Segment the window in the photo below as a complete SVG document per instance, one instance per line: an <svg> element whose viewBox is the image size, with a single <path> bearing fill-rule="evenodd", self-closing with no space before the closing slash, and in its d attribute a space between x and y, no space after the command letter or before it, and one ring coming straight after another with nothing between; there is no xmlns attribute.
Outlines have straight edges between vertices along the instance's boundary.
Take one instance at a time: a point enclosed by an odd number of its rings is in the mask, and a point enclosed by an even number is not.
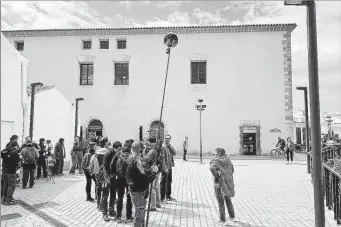
<svg viewBox="0 0 341 227"><path fill-rule="evenodd" d="M206 61L201 61L203 62L191 62L191 84L206 84Z"/></svg>
<svg viewBox="0 0 341 227"><path fill-rule="evenodd" d="M109 49L109 40L100 40L100 49Z"/></svg>
<svg viewBox="0 0 341 227"><path fill-rule="evenodd" d="M115 80L114 84L117 85L129 85L129 63L115 63Z"/></svg>
<svg viewBox="0 0 341 227"><path fill-rule="evenodd" d="M117 40L117 49L126 49L126 40Z"/></svg>
<svg viewBox="0 0 341 227"><path fill-rule="evenodd" d="M88 41L83 41L83 49L91 49L92 45L92 41L90 40L86 40Z"/></svg>
<svg viewBox="0 0 341 227"><path fill-rule="evenodd" d="M16 46L16 49L19 51L23 51L24 49L24 41L17 41L15 42Z"/></svg>
<svg viewBox="0 0 341 227"><path fill-rule="evenodd" d="M94 75L93 64L91 63L87 63L89 64L80 64L80 85L93 85L93 73Z"/></svg>

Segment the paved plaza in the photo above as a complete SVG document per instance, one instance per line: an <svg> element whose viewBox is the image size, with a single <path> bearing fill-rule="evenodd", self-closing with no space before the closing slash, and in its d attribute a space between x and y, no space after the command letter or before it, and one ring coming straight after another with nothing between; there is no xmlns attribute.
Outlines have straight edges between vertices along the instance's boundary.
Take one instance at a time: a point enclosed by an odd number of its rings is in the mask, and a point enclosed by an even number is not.
<svg viewBox="0 0 341 227"><path fill-rule="evenodd" d="M241 226L260 227L265 226L274 227L281 226L286 227L314 226L313 192L310 177L306 172L306 162L297 160L292 164L288 165L282 160L233 160L235 167L235 174L236 196L233 201L235 207L237 223ZM14 197L19 200L18 205L1 207L1 226L19 227L40 226L44 227L55 226L63 227L68 226L76 227L95 226L128 226L132 224L118 224L114 221L104 222L101 214L97 211L95 203L85 202L85 176L77 175L73 176L67 175L55 178L56 185L49 181L38 181L33 189L27 189L17 188ZM186 163L177 158L173 174L173 188L172 195L178 201L168 203L156 212L151 212L150 225L163 227L168 226L190 226L203 227L218 226L218 209L212 186L213 179L209 170L209 160L205 159L203 164L199 164L197 160L190 160ZM337 226L336 222L332 220L332 213L326 209L327 222L326 226Z"/></svg>

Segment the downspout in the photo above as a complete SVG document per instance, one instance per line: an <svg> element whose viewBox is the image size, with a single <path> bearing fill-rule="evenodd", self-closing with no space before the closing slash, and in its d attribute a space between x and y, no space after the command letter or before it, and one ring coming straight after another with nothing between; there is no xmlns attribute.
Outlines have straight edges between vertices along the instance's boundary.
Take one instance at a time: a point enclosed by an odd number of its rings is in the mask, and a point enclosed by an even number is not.
<svg viewBox="0 0 341 227"><path fill-rule="evenodd" d="M23 118L22 136L22 143L24 142L25 134L25 127L26 123L25 112L26 112L25 103L27 94L26 83L26 72L24 63L21 59L21 102Z"/></svg>

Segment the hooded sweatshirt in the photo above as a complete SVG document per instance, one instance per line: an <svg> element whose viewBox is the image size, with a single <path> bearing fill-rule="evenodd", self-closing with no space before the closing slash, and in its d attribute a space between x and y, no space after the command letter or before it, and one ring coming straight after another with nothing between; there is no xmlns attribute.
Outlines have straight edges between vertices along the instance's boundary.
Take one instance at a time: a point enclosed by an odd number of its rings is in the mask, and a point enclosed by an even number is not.
<svg viewBox="0 0 341 227"><path fill-rule="evenodd" d="M210 162L210 169L215 180L222 192L223 196L235 197L233 196L235 195L234 184L233 175L234 171L234 167L229 157L225 155L221 156L214 159Z"/></svg>
<svg viewBox="0 0 341 227"><path fill-rule="evenodd" d="M8 147L2 151L1 152L1 158L3 159L2 168L2 173L4 173L15 174L17 165L20 159L19 160L19 155L14 147Z"/></svg>

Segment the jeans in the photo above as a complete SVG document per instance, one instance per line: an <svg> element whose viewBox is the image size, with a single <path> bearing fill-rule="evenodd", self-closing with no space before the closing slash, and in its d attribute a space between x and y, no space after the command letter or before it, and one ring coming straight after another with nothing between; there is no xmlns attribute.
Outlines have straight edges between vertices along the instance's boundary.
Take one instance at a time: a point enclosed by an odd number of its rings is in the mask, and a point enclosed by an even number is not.
<svg viewBox="0 0 341 227"><path fill-rule="evenodd" d="M96 177L96 186L97 202L97 208L101 208L101 203L102 189L103 191L101 180L100 182L100 177L99 175L101 174L97 174Z"/></svg>
<svg viewBox="0 0 341 227"><path fill-rule="evenodd" d="M37 174L37 178L41 178L41 171L43 168L43 177L46 178L47 176L47 168L45 159L39 159L38 161Z"/></svg>
<svg viewBox="0 0 341 227"><path fill-rule="evenodd" d="M187 149L184 149L183 160L186 160Z"/></svg>
<svg viewBox="0 0 341 227"><path fill-rule="evenodd" d="M164 197L171 198L171 192L172 174L172 169L170 169L169 168L168 173L162 172L161 175L161 186L160 184L161 190L161 200L163 200L166 198Z"/></svg>
<svg viewBox="0 0 341 227"><path fill-rule="evenodd" d="M131 192L132 200L133 203L135 208L135 215L133 225L133 227L144 227L145 217L146 204L146 200L144 197L145 192Z"/></svg>
<svg viewBox="0 0 341 227"><path fill-rule="evenodd" d="M287 149L286 151L287 159L288 163L289 161L289 156L290 154L290 159L292 163L293 161L293 151L289 149Z"/></svg>
<svg viewBox="0 0 341 227"><path fill-rule="evenodd" d="M80 175L82 173L81 164L83 159L83 155L82 151L76 151L73 153L72 162L72 166L70 172L71 173L75 173L75 170L77 164L78 166L79 171Z"/></svg>
<svg viewBox="0 0 341 227"><path fill-rule="evenodd" d="M216 196L218 203L219 208L220 220L221 221L225 222L226 221L225 210L225 202L229 215L230 218L234 218L235 216L234 209L231 198L227 196L223 197L221 190L218 183L217 185L215 182L214 187L214 188Z"/></svg>
<svg viewBox="0 0 341 227"><path fill-rule="evenodd" d="M126 202L126 216L127 218L131 218L132 216L132 201L131 196L128 190L128 187L126 179L122 177L118 177L116 182L117 188L118 197L117 206L117 218L121 218L122 217L123 201L124 193L126 192L127 201ZM136 210L136 207L135 208Z"/></svg>
<svg viewBox="0 0 341 227"><path fill-rule="evenodd" d="M108 213L108 199L110 193L109 206L109 213L112 217L113 216L115 211L114 207L116 198L116 180L115 178L111 178L110 180L110 184L102 184L102 200L101 202L103 210L102 212L103 214L104 215Z"/></svg>
<svg viewBox="0 0 341 227"><path fill-rule="evenodd" d="M34 184L34 175L35 167L35 163L31 164L23 164L23 177L22 182L24 189L27 185L28 181L29 181L29 185L31 188Z"/></svg>
<svg viewBox="0 0 341 227"><path fill-rule="evenodd" d="M65 159L56 159L56 173L57 175L62 174L63 174L64 160Z"/></svg>
<svg viewBox="0 0 341 227"><path fill-rule="evenodd" d="M94 176L93 177L87 169L85 172L84 170L84 172L86 179L86 192L88 200L90 197L91 199L91 189L92 181L94 181L95 182L95 186L96 184L96 180Z"/></svg>
<svg viewBox="0 0 341 227"><path fill-rule="evenodd" d="M156 177L153 182L152 186L151 201L151 206L152 208L156 208L156 205L160 205L160 177L161 173L158 173L156 176Z"/></svg>
<svg viewBox="0 0 341 227"><path fill-rule="evenodd" d="M7 173L3 173L2 175L3 181L3 198L8 200L13 198L13 196L16 186L16 174Z"/></svg>

